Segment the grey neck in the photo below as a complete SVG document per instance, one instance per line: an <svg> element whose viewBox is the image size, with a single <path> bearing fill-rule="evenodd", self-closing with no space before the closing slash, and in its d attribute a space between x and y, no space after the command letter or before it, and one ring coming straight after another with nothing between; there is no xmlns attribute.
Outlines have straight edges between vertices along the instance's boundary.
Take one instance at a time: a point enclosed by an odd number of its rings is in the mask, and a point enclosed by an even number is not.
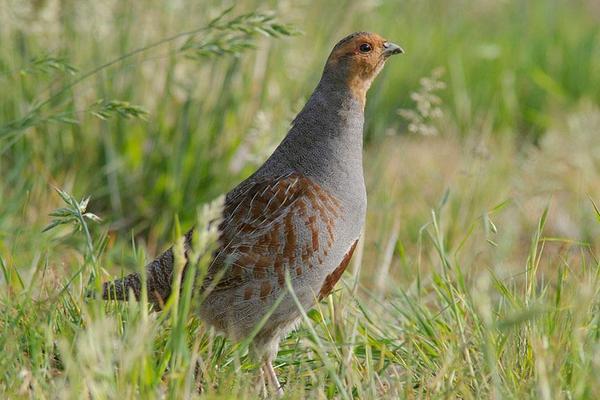
<svg viewBox="0 0 600 400"><path fill-rule="evenodd" d="M364 185L362 163L363 128L364 120L363 104L355 98L343 80L337 76L326 72L305 106L292 123L292 127L283 141L264 165L265 173L274 172L278 170L294 170L314 179L323 186L338 192L346 192L352 190L351 185Z"/></svg>

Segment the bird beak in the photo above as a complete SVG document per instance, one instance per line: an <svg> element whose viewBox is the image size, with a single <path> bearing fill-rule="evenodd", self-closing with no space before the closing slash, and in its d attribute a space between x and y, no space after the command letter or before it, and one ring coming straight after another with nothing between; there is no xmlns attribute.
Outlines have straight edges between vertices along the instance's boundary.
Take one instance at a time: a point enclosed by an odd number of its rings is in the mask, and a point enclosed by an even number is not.
<svg viewBox="0 0 600 400"><path fill-rule="evenodd" d="M388 57L392 55L405 53L404 52L403 48L393 43L389 42L385 42L383 46L384 46L384 50L383 52L384 56Z"/></svg>

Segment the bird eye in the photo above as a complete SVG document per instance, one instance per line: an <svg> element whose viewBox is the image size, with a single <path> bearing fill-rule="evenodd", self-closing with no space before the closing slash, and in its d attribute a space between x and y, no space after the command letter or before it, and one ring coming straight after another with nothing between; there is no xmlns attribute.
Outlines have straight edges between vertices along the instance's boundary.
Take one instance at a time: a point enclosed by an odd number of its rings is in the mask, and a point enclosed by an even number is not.
<svg viewBox="0 0 600 400"><path fill-rule="evenodd" d="M372 50L372 46L368 43L364 43L360 45L359 50L363 53L367 53L371 51Z"/></svg>

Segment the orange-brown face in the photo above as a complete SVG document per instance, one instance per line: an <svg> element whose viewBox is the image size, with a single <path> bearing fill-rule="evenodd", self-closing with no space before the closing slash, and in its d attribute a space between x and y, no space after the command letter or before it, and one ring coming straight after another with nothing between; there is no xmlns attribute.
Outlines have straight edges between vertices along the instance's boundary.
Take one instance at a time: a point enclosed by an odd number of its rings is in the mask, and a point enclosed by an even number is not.
<svg viewBox="0 0 600 400"><path fill-rule="evenodd" d="M363 102L367 91L375 77L376 77L383 67L385 62L391 55L403 53L403 49L399 46L388 41L377 34L366 32L358 32L350 35L340 41L334 48L327 61L326 70L335 71L339 74L343 74L344 79L357 98Z"/></svg>

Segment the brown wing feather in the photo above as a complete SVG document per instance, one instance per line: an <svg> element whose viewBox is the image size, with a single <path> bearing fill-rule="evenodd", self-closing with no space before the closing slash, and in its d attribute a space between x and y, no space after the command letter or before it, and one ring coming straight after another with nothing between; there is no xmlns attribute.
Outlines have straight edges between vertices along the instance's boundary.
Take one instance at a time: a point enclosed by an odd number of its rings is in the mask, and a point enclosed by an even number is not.
<svg viewBox="0 0 600 400"><path fill-rule="evenodd" d="M292 173L275 179L256 182L226 199L224 210L224 218L220 226L220 247L209 269L205 286L210 285L216 291L244 287L243 294L244 299L255 297L266 298L276 286L284 287L286 270L294 277L302 275L307 268L319 267L320 263L331 247L334 239L334 226L337 218L341 215L340 202L310 179L297 173Z"/></svg>

